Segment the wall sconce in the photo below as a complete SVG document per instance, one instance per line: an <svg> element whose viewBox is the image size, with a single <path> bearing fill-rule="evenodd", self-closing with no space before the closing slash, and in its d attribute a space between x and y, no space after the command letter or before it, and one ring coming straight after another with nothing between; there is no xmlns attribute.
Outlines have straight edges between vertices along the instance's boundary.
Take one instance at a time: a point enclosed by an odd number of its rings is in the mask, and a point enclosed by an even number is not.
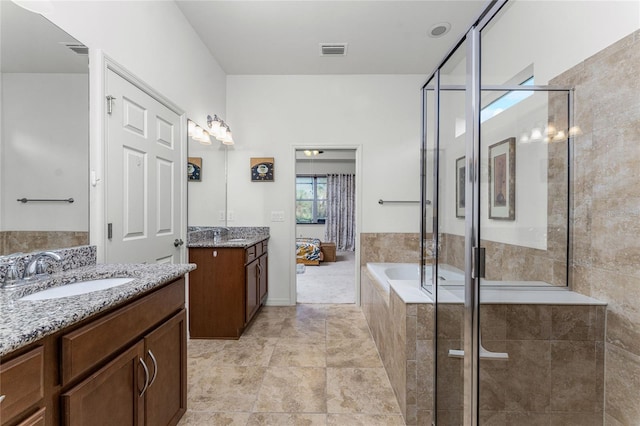
<svg viewBox="0 0 640 426"><path fill-rule="evenodd" d="M188 119L188 135L203 145L212 145L209 132L205 130L198 125L194 122Z"/></svg>
<svg viewBox="0 0 640 426"><path fill-rule="evenodd" d="M211 133L214 137L225 145L234 145L231 131L229 126L215 114L212 118L209 114L207 117L207 124L209 128Z"/></svg>

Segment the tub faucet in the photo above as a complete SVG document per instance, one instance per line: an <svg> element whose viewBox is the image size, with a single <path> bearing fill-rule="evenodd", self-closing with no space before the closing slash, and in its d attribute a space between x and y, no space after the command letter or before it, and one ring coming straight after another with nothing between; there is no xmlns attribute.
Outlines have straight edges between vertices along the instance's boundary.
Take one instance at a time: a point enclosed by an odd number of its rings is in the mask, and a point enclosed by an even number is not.
<svg viewBox="0 0 640 426"><path fill-rule="evenodd" d="M35 254L25 268L24 270L22 280L31 280L39 276L46 275L46 271L44 261L46 257L50 258L57 261L61 261L62 257L56 253L50 251L46 251Z"/></svg>

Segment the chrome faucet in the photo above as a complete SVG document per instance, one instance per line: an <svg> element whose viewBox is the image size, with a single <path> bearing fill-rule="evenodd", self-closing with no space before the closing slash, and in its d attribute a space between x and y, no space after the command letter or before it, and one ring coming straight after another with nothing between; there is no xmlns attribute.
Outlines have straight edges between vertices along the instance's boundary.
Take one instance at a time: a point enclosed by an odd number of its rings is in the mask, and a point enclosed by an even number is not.
<svg viewBox="0 0 640 426"><path fill-rule="evenodd" d="M27 280L31 280L39 276L46 275L46 270L44 261L46 257L50 258L57 261L61 261L62 257L56 253L50 251L46 251L35 254L25 268L23 274L22 279L26 281Z"/></svg>

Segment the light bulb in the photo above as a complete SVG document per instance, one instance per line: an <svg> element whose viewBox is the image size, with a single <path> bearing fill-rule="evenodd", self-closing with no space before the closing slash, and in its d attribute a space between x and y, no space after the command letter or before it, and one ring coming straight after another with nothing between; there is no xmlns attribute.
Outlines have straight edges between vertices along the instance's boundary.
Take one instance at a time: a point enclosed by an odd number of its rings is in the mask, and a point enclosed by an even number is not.
<svg viewBox="0 0 640 426"><path fill-rule="evenodd" d="M203 145L211 145L212 143L211 141L209 132L205 130L203 130L203 135L201 139L198 141Z"/></svg>
<svg viewBox="0 0 640 426"><path fill-rule="evenodd" d="M190 120L188 122L188 136L193 137L196 126L195 122L194 122Z"/></svg>
<svg viewBox="0 0 640 426"><path fill-rule="evenodd" d="M537 141L542 140L542 133L540 129L541 128L535 127L537 128L533 128L531 134L531 138L529 138L533 141Z"/></svg>
<svg viewBox="0 0 640 426"><path fill-rule="evenodd" d="M234 141L233 140L231 131L227 128L228 129L225 135L222 139L221 142L226 145L233 145Z"/></svg>
<svg viewBox="0 0 640 426"><path fill-rule="evenodd" d="M303 151L305 156L311 156L312 154L313 153L309 150L305 150Z"/></svg>
<svg viewBox="0 0 640 426"><path fill-rule="evenodd" d="M203 140L203 135L204 131L200 126L196 125L193 132L193 139L200 141L202 138Z"/></svg>

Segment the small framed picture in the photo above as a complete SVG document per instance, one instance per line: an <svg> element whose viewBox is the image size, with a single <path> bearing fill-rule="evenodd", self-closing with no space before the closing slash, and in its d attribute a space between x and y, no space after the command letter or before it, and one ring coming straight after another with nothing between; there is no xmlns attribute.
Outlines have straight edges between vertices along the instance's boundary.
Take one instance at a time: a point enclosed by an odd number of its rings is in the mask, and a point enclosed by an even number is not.
<svg viewBox="0 0 640 426"><path fill-rule="evenodd" d="M456 159L456 218L465 218L465 193L466 171L465 156Z"/></svg>
<svg viewBox="0 0 640 426"><path fill-rule="evenodd" d="M201 182L202 164L202 157L188 157L187 172L189 182Z"/></svg>
<svg viewBox="0 0 640 426"><path fill-rule="evenodd" d="M274 157L267 157L265 158L250 158L250 163L251 181L257 182L270 181L274 181Z"/></svg>
<svg viewBox="0 0 640 426"><path fill-rule="evenodd" d="M488 196L489 202L489 218L500 220L515 220L515 200L516 194L515 187L516 183L515 166L515 138L512 137L490 146L488 158L489 164L488 170L489 174Z"/></svg>

